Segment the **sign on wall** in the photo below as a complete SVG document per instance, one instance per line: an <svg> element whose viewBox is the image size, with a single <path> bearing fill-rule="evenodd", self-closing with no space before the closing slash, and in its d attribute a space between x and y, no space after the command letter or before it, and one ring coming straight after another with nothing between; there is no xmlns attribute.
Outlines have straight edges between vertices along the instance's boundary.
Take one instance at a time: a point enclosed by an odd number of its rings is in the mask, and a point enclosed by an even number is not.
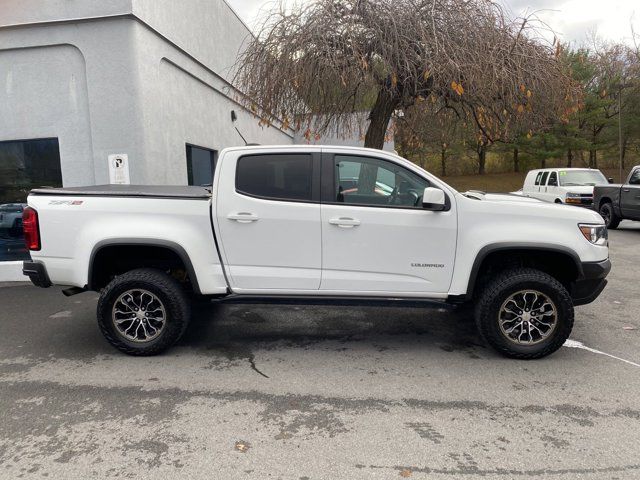
<svg viewBox="0 0 640 480"><path fill-rule="evenodd" d="M126 154L114 154L108 156L110 184L130 184L130 177L128 155Z"/></svg>

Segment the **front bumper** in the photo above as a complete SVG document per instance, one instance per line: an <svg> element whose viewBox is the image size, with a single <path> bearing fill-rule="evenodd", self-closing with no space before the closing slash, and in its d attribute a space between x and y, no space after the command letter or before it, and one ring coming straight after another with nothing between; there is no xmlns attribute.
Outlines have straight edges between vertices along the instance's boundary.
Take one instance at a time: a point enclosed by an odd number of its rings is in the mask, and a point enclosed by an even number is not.
<svg viewBox="0 0 640 480"><path fill-rule="evenodd" d="M44 264L40 262L29 261L25 261L23 264L23 275L28 276L33 284L38 287L47 288L51 286L52 284L49 278L46 268Z"/></svg>
<svg viewBox="0 0 640 480"><path fill-rule="evenodd" d="M576 306L588 304L597 299L606 286L607 282L606 278L611 269L611 263L609 259L599 262L583 262L582 267L583 273L574 283L571 290L574 305Z"/></svg>

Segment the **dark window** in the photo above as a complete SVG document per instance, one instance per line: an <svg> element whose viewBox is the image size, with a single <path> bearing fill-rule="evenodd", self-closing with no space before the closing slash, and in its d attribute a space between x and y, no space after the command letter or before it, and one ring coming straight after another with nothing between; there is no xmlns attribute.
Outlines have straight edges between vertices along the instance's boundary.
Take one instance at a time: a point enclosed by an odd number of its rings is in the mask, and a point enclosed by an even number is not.
<svg viewBox="0 0 640 480"><path fill-rule="evenodd" d="M549 177L548 184L550 186L558 186L557 174L555 171L551 173Z"/></svg>
<svg viewBox="0 0 640 480"><path fill-rule="evenodd" d="M636 169L632 174L630 177L629 182L629 184L634 185L640 185L640 169Z"/></svg>
<svg viewBox="0 0 640 480"><path fill-rule="evenodd" d="M13 261L29 259L29 254L25 247L22 235L22 212L26 204L26 199L29 191L33 188L44 186L61 187L62 181L58 139L39 139L35 140L0 142L0 261Z"/></svg>
<svg viewBox="0 0 640 480"><path fill-rule="evenodd" d="M279 200L289 200L312 201L312 157L308 154L275 154L273 155L255 155L242 157L238 161L236 176L236 188L238 192L254 196Z"/></svg>
<svg viewBox="0 0 640 480"><path fill-rule="evenodd" d="M545 186L547 182L547 178L549 174L549 172L544 172L541 179L540 184L541 186Z"/></svg>
<svg viewBox="0 0 640 480"><path fill-rule="evenodd" d="M543 172L539 172L536 177L535 182L535 186L540 185L540 181L543 174Z"/></svg>
<svg viewBox="0 0 640 480"><path fill-rule="evenodd" d="M212 150L207 149L190 145L187 145L186 149L187 159L188 184L197 186L212 185L216 162L216 152Z"/></svg>
<svg viewBox="0 0 640 480"><path fill-rule="evenodd" d="M335 155L336 169L336 181L335 202L355 205L376 206L421 207L422 196L425 188L430 186L428 181L408 170L393 163L378 159L366 157Z"/></svg>

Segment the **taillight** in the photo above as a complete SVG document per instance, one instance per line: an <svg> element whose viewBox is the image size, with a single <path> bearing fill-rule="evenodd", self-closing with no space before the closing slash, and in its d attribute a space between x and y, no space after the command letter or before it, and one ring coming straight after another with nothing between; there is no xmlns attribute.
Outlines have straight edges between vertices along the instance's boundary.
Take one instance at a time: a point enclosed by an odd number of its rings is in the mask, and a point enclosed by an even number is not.
<svg viewBox="0 0 640 480"><path fill-rule="evenodd" d="M37 211L30 207L26 207L23 212L23 228L25 243L28 250L34 251L38 251L41 249Z"/></svg>

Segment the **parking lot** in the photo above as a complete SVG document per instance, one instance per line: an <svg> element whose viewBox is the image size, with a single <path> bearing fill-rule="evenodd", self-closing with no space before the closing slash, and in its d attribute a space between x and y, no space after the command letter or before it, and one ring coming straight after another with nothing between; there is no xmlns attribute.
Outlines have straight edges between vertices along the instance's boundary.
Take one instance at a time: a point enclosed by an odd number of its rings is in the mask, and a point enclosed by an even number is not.
<svg viewBox="0 0 640 480"><path fill-rule="evenodd" d="M608 288L596 303L578 308L572 342L547 359L527 362L504 359L478 341L472 320L462 314L415 309L270 306L198 306L193 324L179 346L157 358L130 358L111 349L97 329L95 317L96 294L88 293L65 299L58 289L43 290L17 284L0 287L0 478L159 478L230 479L234 478L331 479L413 478L420 479L485 478L560 478L617 479L640 478L640 224L626 223L610 234L613 267Z"/></svg>

